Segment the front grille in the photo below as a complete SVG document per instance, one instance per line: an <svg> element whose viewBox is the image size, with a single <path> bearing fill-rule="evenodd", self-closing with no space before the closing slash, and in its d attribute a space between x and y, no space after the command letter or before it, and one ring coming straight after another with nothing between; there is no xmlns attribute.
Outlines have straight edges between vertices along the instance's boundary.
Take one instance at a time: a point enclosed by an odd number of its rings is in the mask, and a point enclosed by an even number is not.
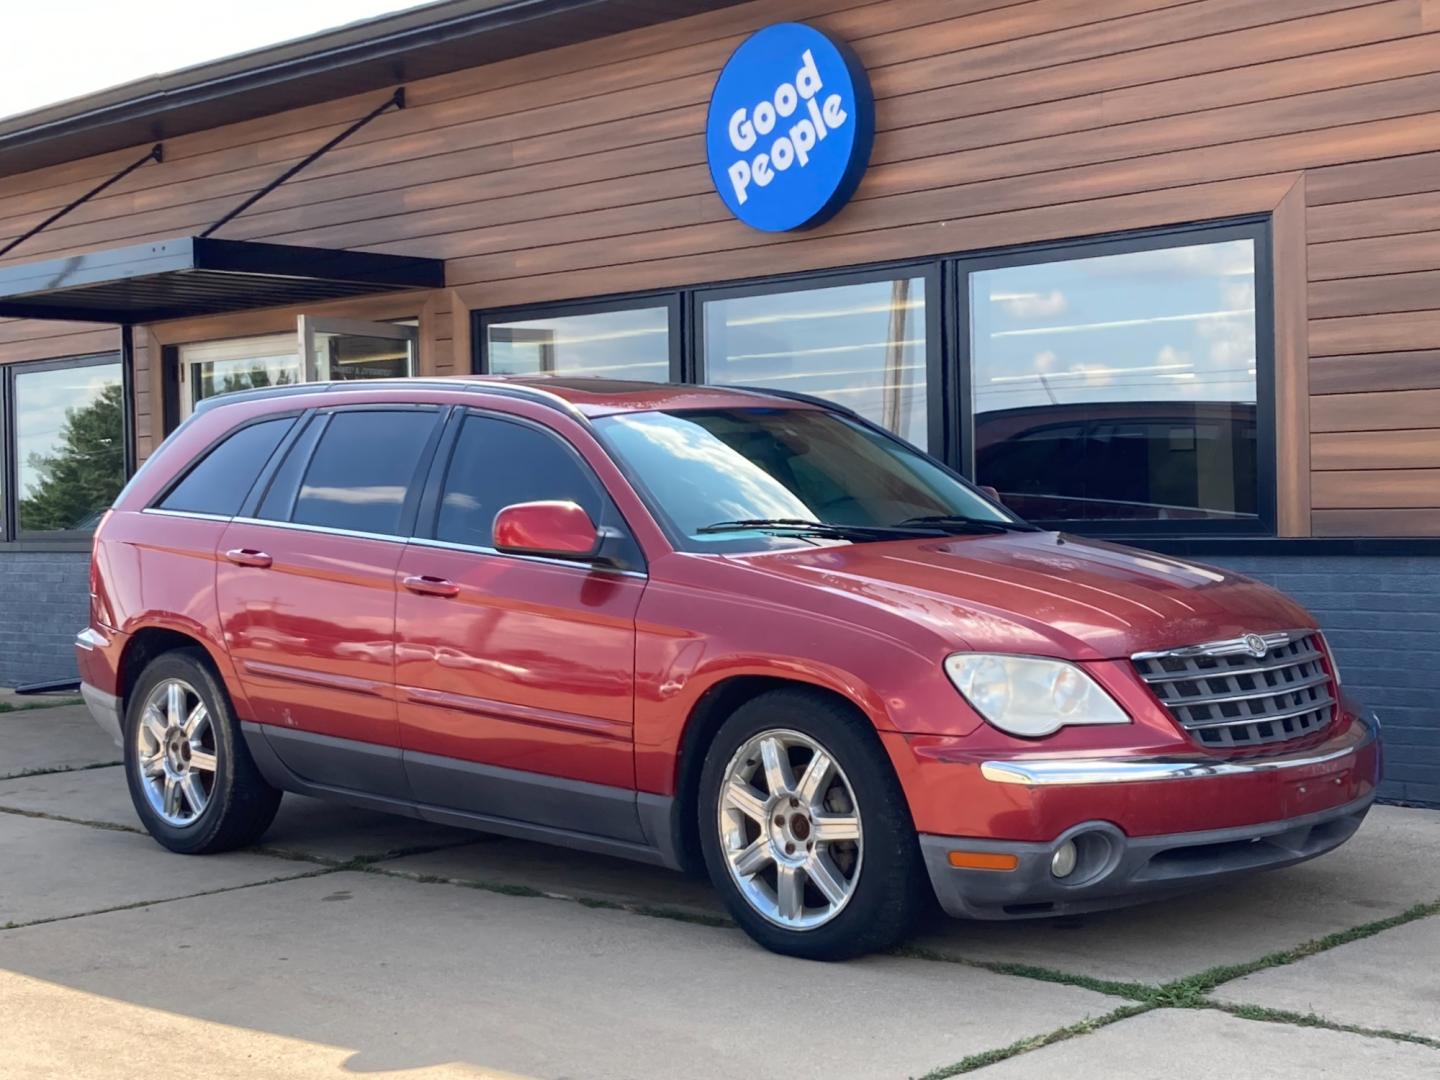
<svg viewBox="0 0 1440 1080"><path fill-rule="evenodd" d="M1266 655L1255 656L1256 636L1160 652L1138 654L1132 659L1138 672L1185 730L1206 747L1239 748L1286 742L1323 730L1331 721L1335 704L1331 679L1325 668L1319 635L1308 630L1261 635Z"/></svg>

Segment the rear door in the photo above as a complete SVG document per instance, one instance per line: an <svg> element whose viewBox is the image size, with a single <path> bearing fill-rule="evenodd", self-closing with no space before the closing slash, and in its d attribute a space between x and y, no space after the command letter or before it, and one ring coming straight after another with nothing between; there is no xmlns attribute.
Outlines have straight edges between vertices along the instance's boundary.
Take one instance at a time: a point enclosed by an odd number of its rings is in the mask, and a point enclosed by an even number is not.
<svg viewBox="0 0 1440 1080"><path fill-rule="evenodd" d="M395 574L418 503L419 481L438 436L444 410L436 406L372 405L319 410L311 415L264 491L252 496L253 506L229 524L218 547L216 589L223 633L253 714L278 756L294 773L315 784L404 797L407 793L398 747L398 718L393 694Z"/></svg>
<svg viewBox="0 0 1440 1080"><path fill-rule="evenodd" d="M633 727L635 612L646 581L642 557L602 485L578 451L557 433L528 419L494 412L458 411L433 466L431 483L414 538L399 563L397 681L402 738L412 788L419 801L631 841L641 839L634 804ZM492 545L492 524L500 508L536 500L571 500L585 508L596 524L620 530L608 546L621 554L627 568L498 553Z"/></svg>

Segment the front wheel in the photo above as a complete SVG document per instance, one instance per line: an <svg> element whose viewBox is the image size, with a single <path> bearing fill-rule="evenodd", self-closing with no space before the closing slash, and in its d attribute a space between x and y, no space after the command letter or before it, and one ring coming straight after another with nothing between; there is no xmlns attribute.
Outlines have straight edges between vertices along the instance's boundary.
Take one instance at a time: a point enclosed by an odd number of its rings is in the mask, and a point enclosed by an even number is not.
<svg viewBox="0 0 1440 1080"><path fill-rule="evenodd" d="M142 672L129 701L125 723L124 754L126 772L133 804L148 832L165 847L184 854L212 853L245 846L258 840L274 818L282 795L263 780L244 742L226 692L201 653L193 650L179 650L158 656Z"/></svg>
<svg viewBox="0 0 1440 1080"><path fill-rule="evenodd" d="M723 725L707 755L701 775L700 832L707 870L735 919L757 942L776 952L814 959L842 959L891 947L907 934L926 899L927 885L915 831L900 787L870 724L841 703L802 689L781 689L761 694L737 710Z"/></svg>

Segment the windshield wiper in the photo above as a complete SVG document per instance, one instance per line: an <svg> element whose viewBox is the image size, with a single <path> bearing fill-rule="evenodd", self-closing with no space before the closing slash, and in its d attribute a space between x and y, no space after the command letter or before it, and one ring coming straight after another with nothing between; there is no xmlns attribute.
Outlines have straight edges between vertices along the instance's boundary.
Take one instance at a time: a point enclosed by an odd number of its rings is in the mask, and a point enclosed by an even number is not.
<svg viewBox="0 0 1440 1080"><path fill-rule="evenodd" d="M1025 522L996 520L970 517L962 515L924 515L905 519L897 524L897 527L933 527L949 532L985 532L994 533L1043 531L1038 527Z"/></svg>
<svg viewBox="0 0 1440 1080"><path fill-rule="evenodd" d="M796 535L808 534L845 539L878 540L940 534L946 532L945 527L916 522L892 526L851 525L794 518L752 518L721 521L703 526L696 530L697 535L749 529Z"/></svg>

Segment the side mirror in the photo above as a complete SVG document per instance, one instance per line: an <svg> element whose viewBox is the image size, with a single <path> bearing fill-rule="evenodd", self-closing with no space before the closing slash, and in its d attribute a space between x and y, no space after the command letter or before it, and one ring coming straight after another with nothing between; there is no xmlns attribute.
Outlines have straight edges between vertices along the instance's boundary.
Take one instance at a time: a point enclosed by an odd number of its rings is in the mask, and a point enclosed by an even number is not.
<svg viewBox="0 0 1440 1080"><path fill-rule="evenodd" d="M980 492L997 505L1004 505L999 492L994 486L988 485L978 485Z"/></svg>
<svg viewBox="0 0 1440 1080"><path fill-rule="evenodd" d="M497 550L506 553L531 555L580 560L593 559L598 554L602 541L602 534L584 509L572 501L537 501L510 505L499 511L493 523L493 542Z"/></svg>

